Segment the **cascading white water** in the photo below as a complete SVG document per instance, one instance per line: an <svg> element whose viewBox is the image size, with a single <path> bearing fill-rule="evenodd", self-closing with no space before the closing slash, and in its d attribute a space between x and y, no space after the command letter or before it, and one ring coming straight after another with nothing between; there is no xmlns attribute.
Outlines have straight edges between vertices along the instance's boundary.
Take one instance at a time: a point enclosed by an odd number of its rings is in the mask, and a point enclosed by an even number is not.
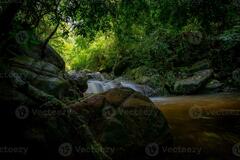
<svg viewBox="0 0 240 160"><path fill-rule="evenodd" d="M103 82L95 80L89 80L88 83L88 88L86 92L87 93L100 93L104 92Z"/></svg>
<svg viewBox="0 0 240 160"><path fill-rule="evenodd" d="M134 90L143 94L144 94L144 93L143 89L141 85L135 84L131 82L124 81L122 82L121 83L121 84L123 87L130 88Z"/></svg>
<svg viewBox="0 0 240 160"><path fill-rule="evenodd" d="M146 96L150 97L156 95L156 91L150 87L146 85L142 85L134 83L135 82L128 81L120 77L114 80L107 80L100 72L97 72L93 73L89 73L85 74L89 79L87 83L88 83L88 88L86 92L84 93L89 94L96 94L104 92L114 88L130 88ZM82 75L81 73L80 75Z"/></svg>
<svg viewBox="0 0 240 160"><path fill-rule="evenodd" d="M126 81L120 81L120 82L112 80L112 81L105 80L99 81L101 80L88 80L88 88L86 92L84 93L91 94L95 94L104 92L114 88L120 88L124 87L126 88L130 88L142 94L147 96L151 96L152 92L153 94L154 92L155 91L148 86L147 86L136 84L132 82Z"/></svg>

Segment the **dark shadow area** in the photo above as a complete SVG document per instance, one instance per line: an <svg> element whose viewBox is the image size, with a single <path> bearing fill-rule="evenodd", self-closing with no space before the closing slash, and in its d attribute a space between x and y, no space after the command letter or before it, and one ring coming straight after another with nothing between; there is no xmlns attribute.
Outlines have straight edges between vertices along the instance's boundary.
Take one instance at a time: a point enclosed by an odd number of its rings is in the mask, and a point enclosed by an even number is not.
<svg viewBox="0 0 240 160"><path fill-rule="evenodd" d="M7 160L36 160L40 159L77 160L131 160L135 159L146 160L236 160L240 158L240 53L240 0L234 0L56 0L0 0L0 154L0 159Z"/></svg>

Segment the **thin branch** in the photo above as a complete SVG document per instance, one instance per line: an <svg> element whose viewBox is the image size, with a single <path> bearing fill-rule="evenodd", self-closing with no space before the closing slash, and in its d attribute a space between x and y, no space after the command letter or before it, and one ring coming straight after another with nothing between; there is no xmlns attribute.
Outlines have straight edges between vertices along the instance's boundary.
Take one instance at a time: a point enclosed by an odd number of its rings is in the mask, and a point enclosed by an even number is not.
<svg viewBox="0 0 240 160"><path fill-rule="evenodd" d="M47 46L48 43L53 36L56 32L60 24L60 22L59 20L56 26L52 32L47 38L43 44L42 49L42 55L41 53L42 57L41 56L42 60L46 55L45 54L45 50Z"/></svg>

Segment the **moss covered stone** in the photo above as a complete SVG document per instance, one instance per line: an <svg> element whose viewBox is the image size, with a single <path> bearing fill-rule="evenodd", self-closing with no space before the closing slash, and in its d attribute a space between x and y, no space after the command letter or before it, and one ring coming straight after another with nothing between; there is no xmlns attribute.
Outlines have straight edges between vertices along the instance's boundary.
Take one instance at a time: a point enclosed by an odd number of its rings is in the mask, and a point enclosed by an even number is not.
<svg viewBox="0 0 240 160"><path fill-rule="evenodd" d="M153 103L146 97L140 94L129 89L112 89L105 93L93 96L82 101L78 103L71 105L71 108L80 114L84 116L85 120L88 124L93 133L96 138L97 142L103 145L104 148L111 148L115 151L109 155L112 157L119 157L116 155L121 155L121 157L131 157L131 155L143 154L145 146L151 142L155 142L160 145L166 145L171 141L171 137L168 125L163 115L159 109L155 107Z"/></svg>

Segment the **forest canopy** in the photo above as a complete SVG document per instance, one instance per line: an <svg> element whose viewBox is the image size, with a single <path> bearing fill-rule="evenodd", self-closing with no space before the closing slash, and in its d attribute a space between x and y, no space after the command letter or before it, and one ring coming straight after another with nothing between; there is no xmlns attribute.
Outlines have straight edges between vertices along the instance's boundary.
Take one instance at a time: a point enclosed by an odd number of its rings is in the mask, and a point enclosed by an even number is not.
<svg viewBox="0 0 240 160"><path fill-rule="evenodd" d="M166 67L172 69L176 66L185 66L193 60L201 59L208 56L214 60L216 65L223 60L224 49L233 49L239 42L239 27L240 22L239 15L240 4L238 0L132 0L44 0L12 0L1 4L1 23L6 23L9 25L1 26L2 32L2 36L9 34L14 35L20 31L25 31L29 34L34 34L46 44L49 43L59 52L66 61L68 69L87 69L98 71L114 72L115 67L124 61L131 68L136 68L143 65L152 68L156 68L163 73ZM232 63L231 55L228 55L230 61L225 64ZM214 53L222 52L218 54Z"/></svg>

